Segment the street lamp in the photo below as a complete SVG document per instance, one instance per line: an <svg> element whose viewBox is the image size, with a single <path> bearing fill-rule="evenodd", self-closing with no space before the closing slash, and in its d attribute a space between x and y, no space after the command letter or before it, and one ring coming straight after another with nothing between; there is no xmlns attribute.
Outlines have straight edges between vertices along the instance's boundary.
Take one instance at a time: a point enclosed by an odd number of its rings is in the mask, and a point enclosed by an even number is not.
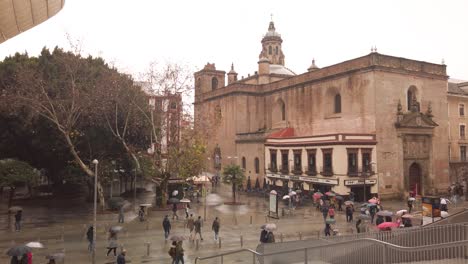
<svg viewBox="0 0 468 264"><path fill-rule="evenodd" d="M113 169L113 173L111 173L111 177L110 190L110 199L114 198L113 197L113 187L114 177L114 173L115 173L118 171L115 169ZM111 163L112 164L114 168L116 167L116 161L114 160L112 160Z"/></svg>
<svg viewBox="0 0 468 264"><path fill-rule="evenodd" d="M99 163L97 159L95 159L91 162L95 165L94 185L94 210L93 227L93 232L92 259L92 264L94 264L96 263L95 258L96 245L96 241L97 235L96 237L97 227L97 187L98 167L98 163Z"/></svg>
<svg viewBox="0 0 468 264"><path fill-rule="evenodd" d="M134 173L134 209L136 212L137 208L136 192L136 179L137 169L135 166Z"/></svg>

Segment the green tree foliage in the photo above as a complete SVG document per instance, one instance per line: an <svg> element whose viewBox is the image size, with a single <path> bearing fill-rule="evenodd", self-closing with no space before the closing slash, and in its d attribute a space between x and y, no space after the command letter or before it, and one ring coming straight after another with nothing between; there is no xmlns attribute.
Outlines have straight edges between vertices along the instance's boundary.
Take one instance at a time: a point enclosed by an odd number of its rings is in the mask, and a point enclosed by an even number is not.
<svg viewBox="0 0 468 264"><path fill-rule="evenodd" d="M33 186L37 184L38 176L38 171L27 163L13 159L5 159L0 161L0 188L9 187L11 191L10 192L8 207L11 207L11 202L15 193L16 188L22 185Z"/></svg>
<svg viewBox="0 0 468 264"><path fill-rule="evenodd" d="M236 187L241 184L245 180L245 176L242 168L238 165L230 164L232 165L228 165L223 168L223 182L227 183L232 185L233 201L234 204L236 201Z"/></svg>

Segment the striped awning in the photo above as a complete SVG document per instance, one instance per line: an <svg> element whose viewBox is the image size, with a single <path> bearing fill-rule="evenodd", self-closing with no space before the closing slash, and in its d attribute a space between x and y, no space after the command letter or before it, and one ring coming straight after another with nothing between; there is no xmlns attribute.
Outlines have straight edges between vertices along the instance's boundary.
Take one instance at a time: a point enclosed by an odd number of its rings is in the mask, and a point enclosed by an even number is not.
<svg viewBox="0 0 468 264"><path fill-rule="evenodd" d="M43 22L58 13L64 7L65 0L0 0L0 44L11 38Z"/></svg>

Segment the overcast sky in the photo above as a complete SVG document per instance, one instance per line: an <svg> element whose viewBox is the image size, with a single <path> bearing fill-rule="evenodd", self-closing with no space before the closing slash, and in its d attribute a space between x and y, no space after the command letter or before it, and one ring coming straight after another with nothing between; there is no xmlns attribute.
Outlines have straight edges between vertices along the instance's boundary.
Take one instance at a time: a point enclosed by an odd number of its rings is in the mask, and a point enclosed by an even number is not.
<svg viewBox="0 0 468 264"><path fill-rule="evenodd" d="M215 0L211 1L177 0L165 1L145 0L67 0L64 9L54 17L40 25L11 39L0 45L0 58L19 52L27 51L36 56L43 46L55 46L68 47L66 33L70 34L72 38L82 40L84 52L101 56L124 71L138 76L153 61L169 61L187 64L195 70L200 69L208 62L215 62L217 69L228 71L232 61L240 77L256 71L261 39L267 30L271 13L278 32L282 35L286 66L298 74L305 72L314 57L319 68L368 54L372 45L377 47L379 53L440 64L444 58L451 78L468 80L468 0L439 1L427 0L379 1L375 0L282 1L271 0L259 1L233 1Z"/></svg>

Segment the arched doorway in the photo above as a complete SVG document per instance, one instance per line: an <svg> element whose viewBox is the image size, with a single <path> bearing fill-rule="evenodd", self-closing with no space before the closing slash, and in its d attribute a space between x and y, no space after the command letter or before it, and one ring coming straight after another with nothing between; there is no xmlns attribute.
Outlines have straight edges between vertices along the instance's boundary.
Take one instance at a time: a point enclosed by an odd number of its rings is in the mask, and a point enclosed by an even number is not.
<svg viewBox="0 0 468 264"><path fill-rule="evenodd" d="M421 172L421 168L419 164L415 162L413 163L412 163L409 169L409 191L413 191L415 194L416 195L421 195L421 189L422 181Z"/></svg>

